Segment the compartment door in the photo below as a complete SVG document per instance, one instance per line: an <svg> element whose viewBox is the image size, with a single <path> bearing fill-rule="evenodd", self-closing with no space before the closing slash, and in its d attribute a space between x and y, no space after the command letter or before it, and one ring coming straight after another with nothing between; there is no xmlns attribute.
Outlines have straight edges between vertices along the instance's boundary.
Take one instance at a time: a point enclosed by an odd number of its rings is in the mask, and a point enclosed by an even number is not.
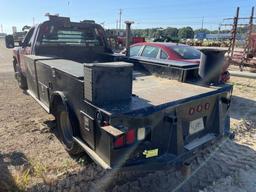
<svg viewBox="0 0 256 192"><path fill-rule="evenodd" d="M39 92L40 100L43 104L49 108L49 87L47 87L47 86L40 82L38 82L38 88Z"/></svg>
<svg viewBox="0 0 256 192"><path fill-rule="evenodd" d="M38 93L37 76L37 72L35 62L33 59L27 58L26 61L27 72L26 75L27 80L28 88L33 95L38 99L39 99Z"/></svg>
<svg viewBox="0 0 256 192"><path fill-rule="evenodd" d="M95 149L95 135L94 122L94 118L91 117L84 112L82 111L80 111L81 119L82 124L80 129L83 140L93 149Z"/></svg>

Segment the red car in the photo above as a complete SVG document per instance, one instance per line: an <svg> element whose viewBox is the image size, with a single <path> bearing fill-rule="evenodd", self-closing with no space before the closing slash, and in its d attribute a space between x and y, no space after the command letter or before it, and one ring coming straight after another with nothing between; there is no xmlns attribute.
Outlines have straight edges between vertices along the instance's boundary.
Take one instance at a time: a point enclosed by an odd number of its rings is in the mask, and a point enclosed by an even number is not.
<svg viewBox="0 0 256 192"><path fill-rule="evenodd" d="M144 43L139 43L131 45L130 48L129 53L129 57L135 59L139 60L144 58L147 59L151 59L170 60L185 63L201 64L200 63L201 52L193 47L187 45L175 43L149 42L142 42ZM224 65L221 80L224 82L228 81L230 77L226 67Z"/></svg>
<svg viewBox="0 0 256 192"><path fill-rule="evenodd" d="M201 52L193 47L182 44L172 43L151 42L142 42L144 43L139 43L135 44L130 47L130 57L136 56L140 56L150 58L163 59L179 61L199 64L200 62L200 58Z"/></svg>

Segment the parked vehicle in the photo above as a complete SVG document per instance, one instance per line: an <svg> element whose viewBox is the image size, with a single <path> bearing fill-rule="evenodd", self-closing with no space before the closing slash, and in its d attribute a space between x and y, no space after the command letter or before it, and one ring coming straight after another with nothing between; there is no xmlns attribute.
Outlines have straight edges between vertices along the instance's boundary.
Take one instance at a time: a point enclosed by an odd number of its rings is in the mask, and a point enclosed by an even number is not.
<svg viewBox="0 0 256 192"><path fill-rule="evenodd" d="M201 52L195 48L184 44L160 42L142 42L144 43L139 43L131 45L129 53L129 57L134 60L136 60L153 59L155 63L158 60L168 61L169 60L173 62L174 61L180 62L185 63L194 63L199 65L200 64ZM227 66L223 66L222 74L221 79L223 82L227 82L230 78L230 76L227 70Z"/></svg>
<svg viewBox="0 0 256 192"><path fill-rule="evenodd" d="M96 162L106 169L114 167L149 164L152 168L156 164L180 165L191 160L202 150L219 141L229 129L229 121L228 110L230 106L232 86L228 84L219 84L215 77L206 78L207 81L198 82L198 75L203 81L209 72L208 67L215 67L206 63L199 74L195 69L197 64L187 63L182 66L176 65L162 65L152 62L137 63L118 61L108 46L103 28L99 25L92 21L72 22L67 17L49 16L49 20L31 28L28 32L21 46L14 48L13 63L16 76L21 88L25 90L49 113L53 114L56 118L58 135L65 148L72 156L84 151ZM6 44L8 48L14 47L13 38L7 37ZM211 62L215 61L212 55Z"/></svg>

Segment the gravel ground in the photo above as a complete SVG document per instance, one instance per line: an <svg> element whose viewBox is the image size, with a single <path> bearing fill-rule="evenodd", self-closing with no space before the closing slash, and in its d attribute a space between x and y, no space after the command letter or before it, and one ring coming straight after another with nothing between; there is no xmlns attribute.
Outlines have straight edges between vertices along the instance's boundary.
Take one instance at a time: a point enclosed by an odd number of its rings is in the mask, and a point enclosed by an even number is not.
<svg viewBox="0 0 256 192"><path fill-rule="evenodd" d="M232 78L231 81L234 85L234 96L232 101L231 114L231 120L232 130L236 133L236 137L234 141L226 139L220 142L218 146L214 146L203 155L197 158L192 164L192 175L189 177L183 177L179 172L172 169L167 169L151 172L140 171L134 172L116 172L103 170L85 157L71 158L66 152L54 134L54 129L55 125L52 116L47 114L32 98L21 91L18 87L13 75L11 61L11 51L4 48L2 40L0 43L0 143L0 192L5 191L117 191L201 191L207 192L234 191L256 191L256 88L256 81L239 78Z"/></svg>

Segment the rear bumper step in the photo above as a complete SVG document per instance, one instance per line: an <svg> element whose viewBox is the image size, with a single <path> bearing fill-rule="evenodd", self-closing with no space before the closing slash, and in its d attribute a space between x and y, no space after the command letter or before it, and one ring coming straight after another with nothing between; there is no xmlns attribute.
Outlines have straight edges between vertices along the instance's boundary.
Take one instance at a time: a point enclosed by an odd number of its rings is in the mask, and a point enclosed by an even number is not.
<svg viewBox="0 0 256 192"><path fill-rule="evenodd" d="M91 149L80 139L76 137L73 137L73 138L87 153L93 160L103 168L106 169L111 169L111 167L104 161Z"/></svg>
<svg viewBox="0 0 256 192"><path fill-rule="evenodd" d="M214 139L217 137L213 134L208 134L200 138L194 140L188 144L183 147L188 150L192 150L199 146L203 145L205 143L209 142L209 141Z"/></svg>

